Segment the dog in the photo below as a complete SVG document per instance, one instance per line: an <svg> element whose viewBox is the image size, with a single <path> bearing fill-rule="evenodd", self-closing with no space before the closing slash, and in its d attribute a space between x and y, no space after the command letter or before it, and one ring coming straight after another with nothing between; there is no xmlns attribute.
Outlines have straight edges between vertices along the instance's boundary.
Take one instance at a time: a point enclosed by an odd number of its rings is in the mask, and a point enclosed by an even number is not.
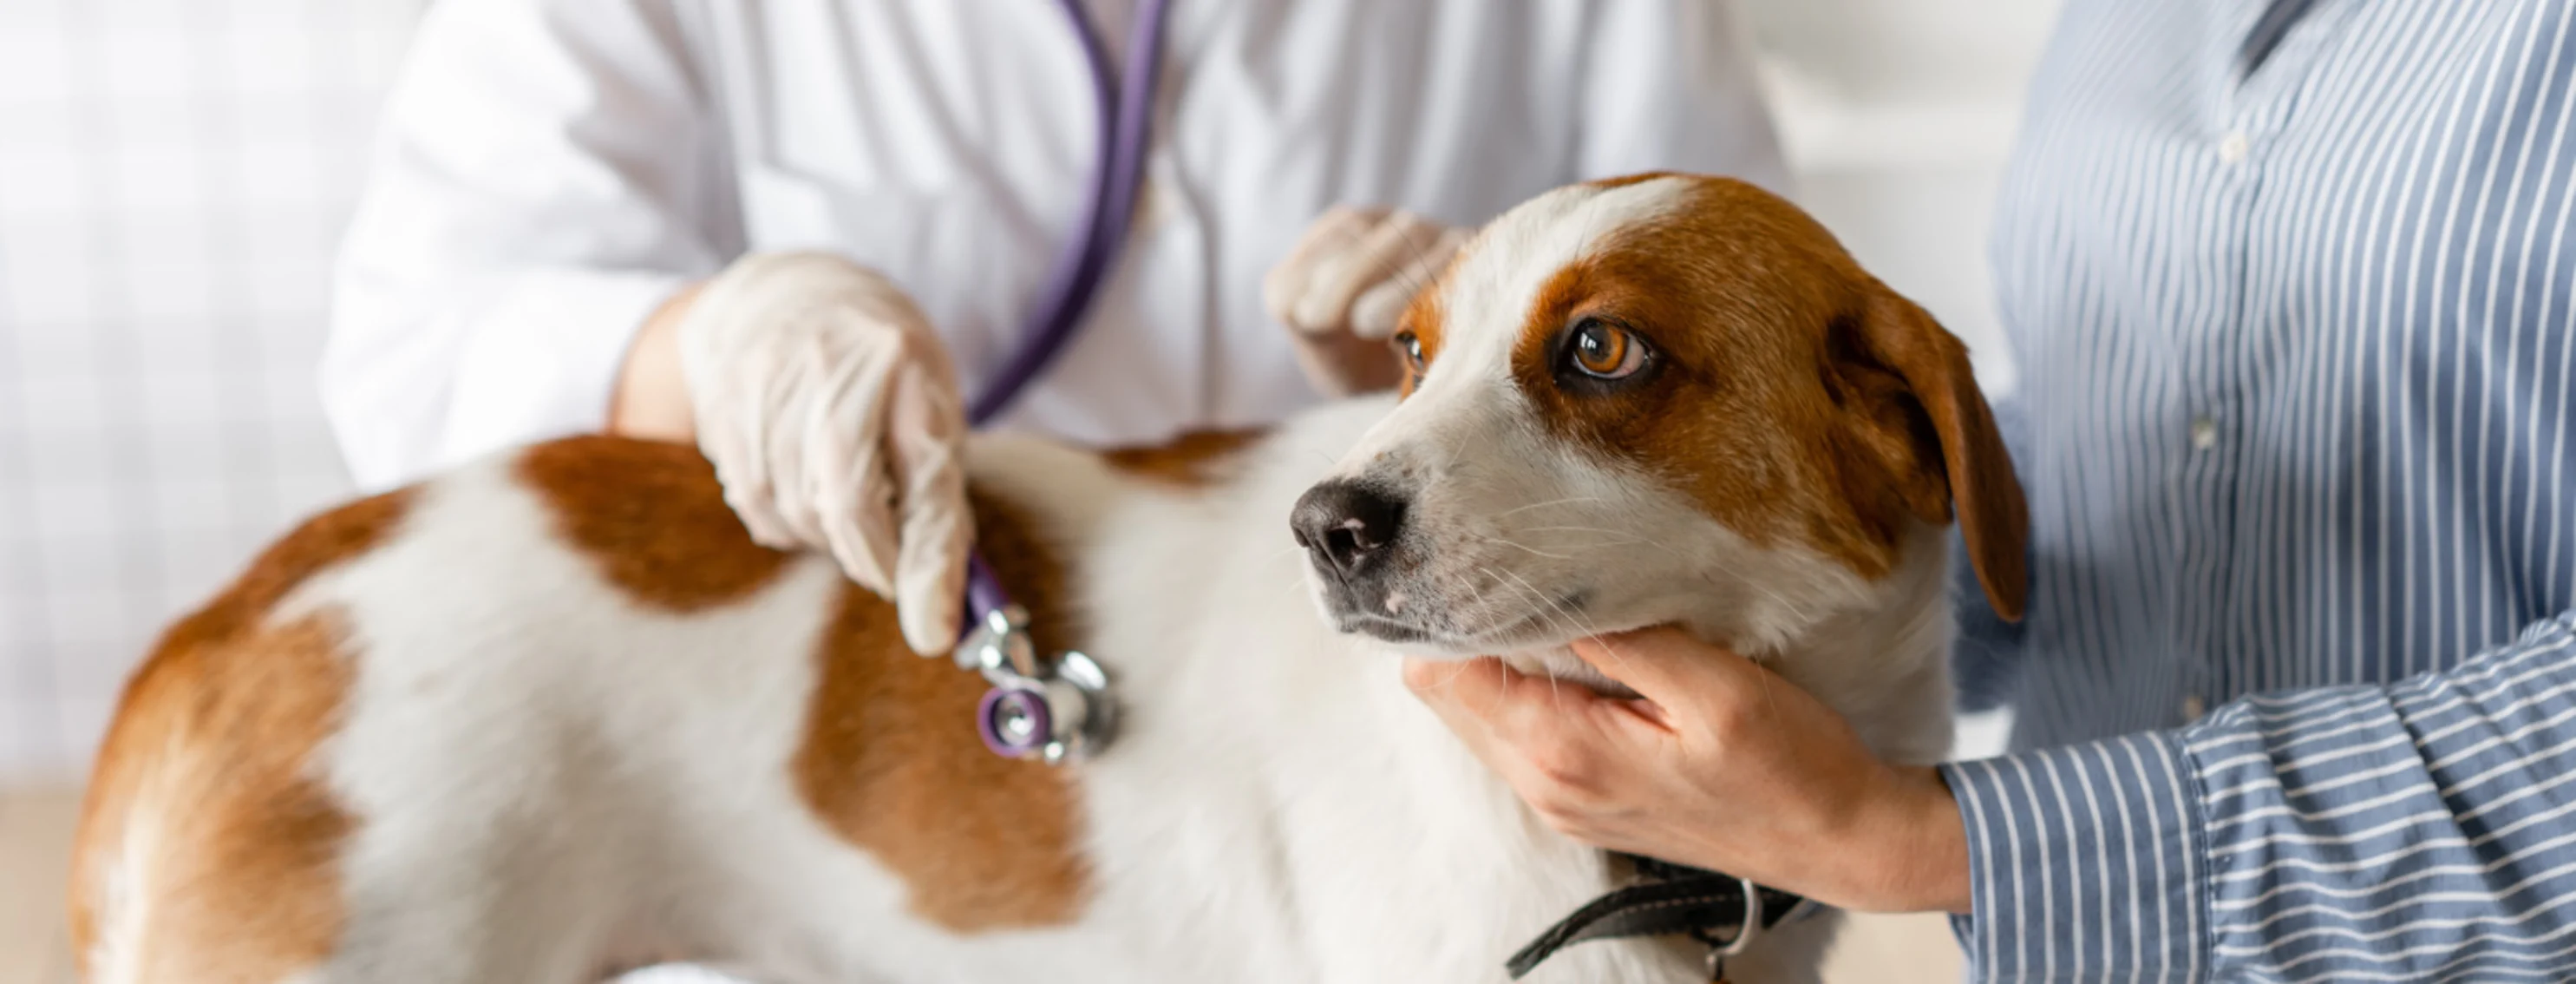
<svg viewBox="0 0 2576 984"><path fill-rule="evenodd" d="M92 982L571 982L662 959L693 959L765 981L1495 981L1519 944L1623 878L1624 862L1547 830L1403 688L1395 652L1442 659L1501 653L1522 668L1602 685L1565 644L1595 633L1674 623L1761 660L1846 715L1873 749L1896 762L1934 762L1950 744L1946 530L1954 514L1995 607L2019 613L2025 521L2018 486L1959 343L1786 201L1725 178L1651 175L1557 189L1484 228L1406 313L1401 394L1327 406L1265 433L1196 435L1157 449L1096 453L1017 436L977 437L967 449L981 554L1024 607L1045 650L1081 649L1108 667L1124 707L1116 744L1064 768L991 754L974 734L982 679L904 647L890 605L843 580L827 560L754 546L693 449L590 436L534 446L323 514L283 539L207 607L172 627L125 693L87 795L71 889L74 942ZM1700 951L1681 940L1582 943L1533 975L1557 981L1705 981ZM1831 913L1774 927L1727 966L1742 981L1811 980L1837 920Z"/></svg>

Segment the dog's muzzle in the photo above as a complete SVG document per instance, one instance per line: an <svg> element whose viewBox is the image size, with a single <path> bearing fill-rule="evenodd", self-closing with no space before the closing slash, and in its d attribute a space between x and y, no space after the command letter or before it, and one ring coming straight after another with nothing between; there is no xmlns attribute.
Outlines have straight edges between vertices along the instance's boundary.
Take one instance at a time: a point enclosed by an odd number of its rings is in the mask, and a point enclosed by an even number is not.
<svg viewBox="0 0 2576 984"><path fill-rule="evenodd" d="M1372 483L1337 478L1316 485L1299 499L1291 515L1291 531L1324 583L1324 597L1345 630L1362 630L1382 638L1419 632L1405 627L1399 612L1390 610L1392 586L1403 566L1403 540L1409 502L1405 497Z"/></svg>

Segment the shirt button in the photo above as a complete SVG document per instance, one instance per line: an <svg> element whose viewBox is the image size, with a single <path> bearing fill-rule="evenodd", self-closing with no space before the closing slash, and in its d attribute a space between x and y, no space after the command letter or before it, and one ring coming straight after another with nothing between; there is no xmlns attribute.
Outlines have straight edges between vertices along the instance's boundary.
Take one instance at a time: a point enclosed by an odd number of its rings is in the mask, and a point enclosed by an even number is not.
<svg viewBox="0 0 2576 984"><path fill-rule="evenodd" d="M2214 422L2206 418L2193 420L2190 426L2190 440L2194 449L2203 451L2213 448L2217 442L2217 429Z"/></svg>
<svg viewBox="0 0 2576 984"><path fill-rule="evenodd" d="M2204 715L2206 711L2205 700L2200 696L2196 694L2185 696L2181 702L2180 710L2183 719L2186 723L2196 721Z"/></svg>
<svg viewBox="0 0 2576 984"><path fill-rule="evenodd" d="M2250 148L2248 139L2242 130L2231 130L2224 135L2218 145L2218 152L2221 162L2232 165L2242 162L2248 155Z"/></svg>

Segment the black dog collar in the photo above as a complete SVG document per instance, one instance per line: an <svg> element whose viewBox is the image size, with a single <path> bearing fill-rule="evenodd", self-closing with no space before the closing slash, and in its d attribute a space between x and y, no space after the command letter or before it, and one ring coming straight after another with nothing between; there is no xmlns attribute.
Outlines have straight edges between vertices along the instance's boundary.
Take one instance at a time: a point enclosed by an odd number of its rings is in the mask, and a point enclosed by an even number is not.
<svg viewBox="0 0 2576 984"><path fill-rule="evenodd" d="M1736 877L1640 857L1624 856L1634 865L1639 882L1598 898L1551 927L1506 962L1511 979L1520 979L1562 948L1588 940L1686 934L1709 947L1710 980L1724 981L1724 959L1739 951L1752 937L1807 907L1807 900L1793 894L1755 885Z"/></svg>

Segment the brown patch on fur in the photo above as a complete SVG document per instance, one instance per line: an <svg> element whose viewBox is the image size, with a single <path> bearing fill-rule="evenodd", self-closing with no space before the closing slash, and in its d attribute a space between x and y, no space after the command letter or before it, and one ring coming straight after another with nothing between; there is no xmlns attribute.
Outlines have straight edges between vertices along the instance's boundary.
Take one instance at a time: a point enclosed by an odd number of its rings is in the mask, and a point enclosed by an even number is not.
<svg viewBox="0 0 2576 984"><path fill-rule="evenodd" d="M78 957L90 960L105 918L141 920L117 958L141 970L137 980L278 981L324 959L343 921L336 869L340 845L353 824L317 775L312 753L334 729L351 677L339 624L323 614L280 625L263 624L279 599L313 576L385 542L408 508L409 494L398 492L363 500L311 519L259 557L228 591L172 628L127 687L98 760L79 828L71 893L71 932ZM132 890L116 900L106 897L111 876ZM110 903L144 907L140 914L105 912Z"/></svg>
<svg viewBox="0 0 2576 984"><path fill-rule="evenodd" d="M1547 421L1568 437L1651 470L1694 496L1711 515L1757 545L1801 542L1874 579L1894 569L1910 522L1948 523L1955 502L1972 557L1997 613L2016 619L2022 610L2025 518L2020 489L1960 344L1928 316L1861 269L1825 229L1790 204L1742 182L1694 177L1693 200L1670 217L1628 228L1588 258L1559 271L1543 286L1514 347L1513 375ZM1656 355L1644 375L1612 386L1559 380L1559 342L1572 325L1598 317L1646 339Z"/></svg>
<svg viewBox="0 0 2576 984"><path fill-rule="evenodd" d="M1191 488L1206 487L1229 477L1237 454L1267 433L1258 428L1238 430L1189 432L1161 445L1125 448L1110 451L1102 456L1111 468L1145 479Z"/></svg>
<svg viewBox="0 0 2576 984"><path fill-rule="evenodd" d="M550 505L558 535L595 565L604 579L640 603L683 614L741 599L773 581L791 555L753 543L738 517L725 503L712 466L694 448L684 445L585 435L529 447L517 460L517 476Z"/></svg>
<svg viewBox="0 0 2576 984"><path fill-rule="evenodd" d="M1598 179L1584 183L1589 187L1601 190L1615 189L1666 177L1692 177L1670 171L1649 171L1634 174Z"/></svg>
<svg viewBox="0 0 2576 984"><path fill-rule="evenodd" d="M1427 368L1436 358L1444 339L1447 312L1442 299L1446 293L1444 284L1450 272L1465 265L1468 250L1476 249L1476 244L1471 240L1451 262L1438 279L1417 292L1400 319L1397 337L1409 331L1418 339L1423 360L1417 365L1397 346L1394 354L1402 370L1398 388L1400 398L1409 398L1418 387L1426 374Z"/></svg>
<svg viewBox="0 0 2576 984"><path fill-rule="evenodd" d="M986 684L947 660L917 657L902 641L893 606L868 591L846 588L820 654L821 677L812 700L807 736L793 763L795 783L812 810L843 839L865 850L907 883L914 913L953 932L966 933L1058 925L1077 917L1090 889L1090 871L1080 851L1081 829L1069 772L991 754L976 735L975 713ZM996 499L975 499L979 551L1030 616L1042 652L1073 648L1084 632L1066 603L1062 566L1017 513Z"/></svg>

